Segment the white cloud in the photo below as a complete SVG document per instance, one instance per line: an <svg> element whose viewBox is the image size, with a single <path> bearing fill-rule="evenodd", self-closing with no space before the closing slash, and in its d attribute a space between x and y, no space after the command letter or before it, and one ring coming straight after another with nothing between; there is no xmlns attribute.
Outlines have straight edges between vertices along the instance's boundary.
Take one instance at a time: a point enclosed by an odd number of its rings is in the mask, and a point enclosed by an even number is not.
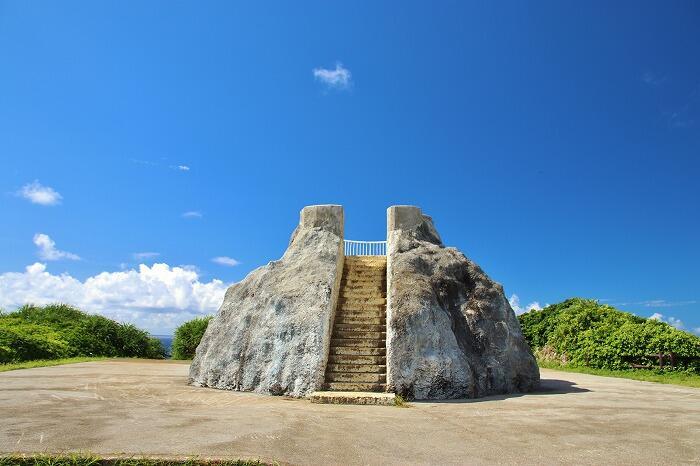
<svg viewBox="0 0 700 466"><path fill-rule="evenodd" d="M654 300L649 300L633 302L614 302L610 304L617 306L641 306L651 308L664 308L682 306L690 305L698 303L698 300L675 301L670 301L663 299L652 299Z"/></svg>
<svg viewBox="0 0 700 466"><path fill-rule="evenodd" d="M175 166L171 166L171 168L176 170L183 171L189 171L190 169L190 167L186 165L173 165Z"/></svg>
<svg viewBox="0 0 700 466"><path fill-rule="evenodd" d="M512 294L509 299L509 303L511 307L514 311L516 315L522 314L529 311L534 310L541 310L542 308L539 302L535 301L531 302L527 306L523 307L520 304L520 299L516 294Z"/></svg>
<svg viewBox="0 0 700 466"><path fill-rule="evenodd" d="M679 319L672 316L667 317L659 313L653 313L649 318L649 319L661 321L666 323L682 331L685 327L684 323Z"/></svg>
<svg viewBox="0 0 700 466"><path fill-rule="evenodd" d="M316 68L312 70L315 78L323 83L330 88L341 89L346 89L350 87L352 76L350 71L337 61L335 69Z"/></svg>
<svg viewBox="0 0 700 466"><path fill-rule="evenodd" d="M160 256L160 253L156 252L138 252L140 253L136 253L132 254L133 258L138 261L154 258Z"/></svg>
<svg viewBox="0 0 700 466"><path fill-rule="evenodd" d="M41 259L49 261L62 260L64 259L69 260L81 260L78 255L68 252L56 249L55 243L48 235L41 233L34 234L33 241L38 248L38 255Z"/></svg>
<svg viewBox="0 0 700 466"><path fill-rule="evenodd" d="M639 304L646 307L658 308L671 307L681 306L693 304L697 304L697 300L679 301L669 301L661 299L657 299L653 300L649 300L640 302Z"/></svg>
<svg viewBox="0 0 700 466"><path fill-rule="evenodd" d="M141 264L137 269L114 272L103 272L81 281L67 274L56 275L48 272L45 264L38 262L26 267L25 272L8 272L0 274L0 308L11 310L29 302L40 305L56 302L71 304L85 311L100 314L124 322L131 322L152 332L169 332L178 325L194 316L214 313L221 304L227 285L220 280L214 279L208 282L203 282L196 271L182 267L172 267L164 263L154 264L150 267Z"/></svg>
<svg viewBox="0 0 700 466"><path fill-rule="evenodd" d="M216 263L220 265L229 266L235 266L240 264L240 262L233 258L225 256L220 256L212 258L212 262Z"/></svg>
<svg viewBox="0 0 700 466"><path fill-rule="evenodd" d="M203 216L203 214L201 212L197 211L187 211L182 214L182 217L185 218L191 219L196 218L202 218Z"/></svg>
<svg viewBox="0 0 700 466"><path fill-rule="evenodd" d="M62 198L61 194L50 187L41 185L37 179L31 183L25 185L15 194L26 199L33 203L47 206L59 204Z"/></svg>

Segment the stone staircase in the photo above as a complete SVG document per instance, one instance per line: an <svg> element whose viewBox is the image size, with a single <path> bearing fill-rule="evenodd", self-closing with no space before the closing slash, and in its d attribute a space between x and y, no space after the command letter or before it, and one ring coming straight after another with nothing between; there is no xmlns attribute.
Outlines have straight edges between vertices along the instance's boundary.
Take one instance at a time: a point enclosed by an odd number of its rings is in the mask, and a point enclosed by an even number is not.
<svg viewBox="0 0 700 466"><path fill-rule="evenodd" d="M331 391L354 392L385 392L386 385L386 256L347 256L345 260L338 302L333 329L328 362L325 375L325 389Z"/></svg>

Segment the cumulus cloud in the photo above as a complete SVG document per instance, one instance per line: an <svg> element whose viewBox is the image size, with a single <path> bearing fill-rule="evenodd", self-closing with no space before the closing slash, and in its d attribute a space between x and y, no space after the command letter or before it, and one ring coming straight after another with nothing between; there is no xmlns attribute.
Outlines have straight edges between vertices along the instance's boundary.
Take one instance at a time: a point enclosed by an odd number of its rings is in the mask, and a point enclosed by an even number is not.
<svg viewBox="0 0 700 466"><path fill-rule="evenodd" d="M202 218L203 216L202 212L196 211L187 211L182 214L182 217L187 219Z"/></svg>
<svg viewBox="0 0 700 466"><path fill-rule="evenodd" d="M229 267L235 266L240 264L240 262L233 258L225 256L220 256L212 258L212 262L225 266L231 266Z"/></svg>
<svg viewBox="0 0 700 466"><path fill-rule="evenodd" d="M676 318L672 316L665 316L659 313L654 313L648 318L650 319L659 321L664 322L680 330L685 329L685 325L681 320Z"/></svg>
<svg viewBox="0 0 700 466"><path fill-rule="evenodd" d="M103 272L81 281L68 274L57 275L48 272L46 264L38 262L26 267L25 272L8 272L0 274L0 308L13 309L27 303L32 303L40 305L56 302L71 304L87 312L98 313L119 321L133 323L155 333L168 332L184 321L194 316L214 313L222 302L227 284L216 279L204 283L194 269L182 267L172 267L164 263L158 263L151 266L141 265L136 269L114 272Z"/></svg>
<svg viewBox="0 0 700 466"><path fill-rule="evenodd" d="M539 302L535 301L531 302L527 306L523 307L521 306L519 297L513 293L509 299L509 303L511 307L517 315L534 310L538 310L543 309Z"/></svg>
<svg viewBox="0 0 700 466"><path fill-rule="evenodd" d="M313 74L316 80L320 81L329 88L340 89L345 89L349 88L352 82L351 80L352 76L350 71L339 62L337 62L334 69L317 68L313 69Z"/></svg>
<svg viewBox="0 0 700 466"><path fill-rule="evenodd" d="M41 233L34 234L33 241L38 248L38 255L41 259L49 261L64 260L78 260L82 259L78 255L68 252L59 250L55 247L55 243L48 235Z"/></svg>
<svg viewBox="0 0 700 466"><path fill-rule="evenodd" d="M160 256L160 253L156 252L140 252L136 253L131 254L135 260L139 261L147 259L151 259Z"/></svg>
<svg viewBox="0 0 700 466"><path fill-rule="evenodd" d="M62 199L61 195L51 187L40 184L38 180L36 180L25 185L15 194L33 203L46 206L56 205L59 204Z"/></svg>

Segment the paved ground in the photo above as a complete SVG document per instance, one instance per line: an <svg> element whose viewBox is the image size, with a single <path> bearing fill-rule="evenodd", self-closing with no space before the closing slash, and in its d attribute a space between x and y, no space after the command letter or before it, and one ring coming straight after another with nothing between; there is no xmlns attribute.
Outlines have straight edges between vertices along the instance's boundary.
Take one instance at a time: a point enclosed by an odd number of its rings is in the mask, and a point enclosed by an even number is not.
<svg viewBox="0 0 700 466"><path fill-rule="evenodd" d="M106 361L4 372L0 374L0 452L52 452L79 450L102 454L195 455L210 457L256 458L295 464L414 464L418 463L591 464L700 464L700 390L610 378L542 370L543 390L535 394L468 401L433 403L412 403L408 410L394 407L320 405L298 400L190 387L186 385L187 365L173 362L143 361Z"/></svg>

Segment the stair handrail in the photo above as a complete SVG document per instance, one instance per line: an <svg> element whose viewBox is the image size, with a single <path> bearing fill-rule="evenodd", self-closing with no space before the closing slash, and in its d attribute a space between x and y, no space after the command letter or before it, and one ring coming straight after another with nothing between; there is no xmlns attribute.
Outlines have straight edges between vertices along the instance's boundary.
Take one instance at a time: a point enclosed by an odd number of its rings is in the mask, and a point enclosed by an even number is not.
<svg viewBox="0 0 700 466"><path fill-rule="evenodd" d="M386 241L368 241L344 240L344 252L345 256L386 256Z"/></svg>

